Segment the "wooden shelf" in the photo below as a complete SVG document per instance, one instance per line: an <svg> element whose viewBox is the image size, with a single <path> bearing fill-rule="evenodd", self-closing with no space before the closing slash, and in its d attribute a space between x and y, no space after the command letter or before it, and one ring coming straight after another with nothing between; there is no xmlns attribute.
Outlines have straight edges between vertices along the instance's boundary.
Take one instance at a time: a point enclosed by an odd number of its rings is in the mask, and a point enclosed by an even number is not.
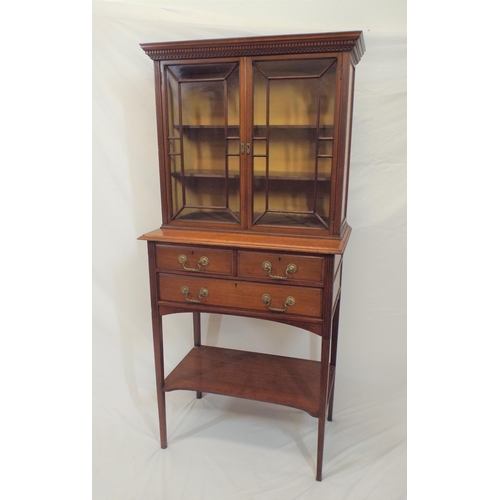
<svg viewBox="0 0 500 500"><path fill-rule="evenodd" d="M266 225L270 226L293 227L311 228L324 229L328 229L328 221L326 218L322 218L323 223L319 220L317 216L313 214L299 214L291 212L287 212L267 212L262 217L258 217L254 224L258 226ZM262 214L253 214L257 216Z"/></svg>
<svg viewBox="0 0 500 500"><path fill-rule="evenodd" d="M269 180L290 181L314 181L314 174L305 172L281 171L283 172L270 173ZM265 180L267 175L258 173L256 175L254 172L253 179L258 180ZM330 177L323 175L318 175L317 180L323 182L330 181Z"/></svg>
<svg viewBox="0 0 500 500"><path fill-rule="evenodd" d="M328 229L328 220L322 216L323 224L315 214L300 214L292 212L283 212L268 212L262 216L262 213L256 213L257 218L254 222L255 226L299 227L305 228ZM238 223L240 215L239 212L235 212L236 219L229 211L222 209L215 209L211 210L201 210L190 212L186 214L181 213L176 216L174 220L197 221L227 223Z"/></svg>
<svg viewBox="0 0 500 500"><path fill-rule="evenodd" d="M210 210L200 210L183 214L182 212L176 216L174 220L197 221L201 221L209 223L211 222L228 223L239 223L239 217L240 215L237 211L235 214L236 220L232 213L225 209L212 209Z"/></svg>
<svg viewBox="0 0 500 500"><path fill-rule="evenodd" d="M269 127L271 129L278 129L289 130L287 129L296 130L306 129L311 130L317 130L317 125L299 124L270 124ZM254 124L252 128L266 129L266 124ZM323 125L319 127L319 130L331 129L333 125Z"/></svg>
<svg viewBox="0 0 500 500"><path fill-rule="evenodd" d="M184 169L184 176L187 178L225 178L225 171L222 169ZM239 179L241 174L237 171L228 171L228 178L233 179ZM174 172L170 174L174 178L180 178L182 173L178 172Z"/></svg>
<svg viewBox="0 0 500 500"><path fill-rule="evenodd" d="M269 180L306 181L314 181L314 176L306 172L298 172L284 171L279 173L269 174ZM222 169L185 169L184 172L185 178L225 178L225 171ZM240 173L236 171L228 171L228 179L240 179ZM259 180L265 180L265 174L254 174L252 178ZM318 181L323 182L330 181L330 177L324 176L318 176ZM174 178L181 178L181 172L174 172L170 174Z"/></svg>
<svg viewBox="0 0 500 500"><path fill-rule="evenodd" d="M206 346L192 348L188 354L164 380L164 391L183 390L190 390L236 397L278 404L300 409L315 417L319 417L319 400L320 362L316 361Z"/></svg>
<svg viewBox="0 0 500 500"><path fill-rule="evenodd" d="M219 130L224 130L225 126L223 125L201 125L183 124L182 128L185 130ZM230 129L234 130L235 129L239 129L239 125L228 125L227 128ZM174 128L178 130L180 127L179 125L175 125Z"/></svg>
<svg viewBox="0 0 500 500"><path fill-rule="evenodd" d="M271 129L296 130L306 129L311 130L315 130L317 129L316 125L296 124L293 125L289 124L270 124L269 127ZM226 127L223 125L205 125L183 124L182 128L185 130L222 130ZM266 124L254 124L253 127L255 129L266 129ZM333 127L330 125L323 125L319 127L319 130L330 129ZM230 129L239 129L239 125L228 125L227 128ZM178 124L173 127L178 130L180 127Z"/></svg>

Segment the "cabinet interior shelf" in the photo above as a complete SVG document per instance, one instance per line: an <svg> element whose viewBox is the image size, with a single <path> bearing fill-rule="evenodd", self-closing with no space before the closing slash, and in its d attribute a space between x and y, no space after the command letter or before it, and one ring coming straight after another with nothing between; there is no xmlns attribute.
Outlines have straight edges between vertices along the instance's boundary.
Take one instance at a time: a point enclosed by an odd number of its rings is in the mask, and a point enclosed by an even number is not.
<svg viewBox="0 0 500 500"><path fill-rule="evenodd" d="M283 227L294 227L324 229L325 226L319 221L317 216L313 213L299 214L292 212L268 212L263 214L257 212L254 214L256 217L255 225L271 225ZM202 221L208 223L213 222L236 223L240 221L240 213L236 211L232 213L223 208L218 209L193 211L185 214L181 213L173 219L180 221L184 220L189 221ZM320 215L325 224L329 224L327 218Z"/></svg>
<svg viewBox="0 0 500 500"><path fill-rule="evenodd" d="M318 126L314 125L305 125L298 124L294 125L282 124L270 124L269 127L271 129L281 129L286 130L290 129L299 130L303 129L316 130ZM200 130L204 129L211 130L224 130L225 126L223 125L195 125L185 124L182 126L183 130ZM261 129L266 129L266 124L257 124L252 127L254 128ZM239 129L239 125L228 125L227 128L231 130ZM320 126L318 130L323 130L329 128L331 129L331 125L327 126ZM180 129L180 125L175 125L174 127L175 131Z"/></svg>
<svg viewBox="0 0 500 500"><path fill-rule="evenodd" d="M306 172L296 172L284 171L277 173L270 173L269 178L271 180L305 181L314 181L314 175ZM225 178L226 174L224 170L220 169L215 170L209 169L185 169L184 174L185 178ZM227 177L230 179L240 179L240 173L236 171L228 171ZM253 177L256 180L266 180L266 174L254 174ZM325 182L330 180L330 176L318 175L318 181ZM181 178L181 172L173 172L171 174L173 178Z"/></svg>
<svg viewBox="0 0 500 500"><path fill-rule="evenodd" d="M303 410L315 417L319 417L319 398L320 362L316 361L208 346L200 346L192 349L164 380L164 391L183 390L190 390L249 399L283 405Z"/></svg>

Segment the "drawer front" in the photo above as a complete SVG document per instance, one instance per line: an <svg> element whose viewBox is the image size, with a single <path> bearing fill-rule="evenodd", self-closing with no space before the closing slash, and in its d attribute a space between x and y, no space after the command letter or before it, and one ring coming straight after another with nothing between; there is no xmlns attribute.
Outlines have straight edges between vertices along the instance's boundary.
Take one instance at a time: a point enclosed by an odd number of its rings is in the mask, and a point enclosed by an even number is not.
<svg viewBox="0 0 500 500"><path fill-rule="evenodd" d="M209 273L229 275L233 275L233 252L229 250L214 249L209 247L202 247L180 246L156 244L156 264L158 269L163 270L167 270L184 271L191 274Z"/></svg>
<svg viewBox="0 0 500 500"><path fill-rule="evenodd" d="M297 281L322 282L323 268L323 263L324 259L322 257L294 255L277 253L240 251L238 262L238 275L248 277L267 278L272 280L281 282L288 281L292 282Z"/></svg>
<svg viewBox="0 0 500 500"><path fill-rule="evenodd" d="M322 290L318 288L296 287L291 286L221 280L201 276L197 277L159 274L158 295L160 301L182 303L190 303L209 306L216 306L237 309L253 310L261 312L271 311L275 314L296 315L321 318Z"/></svg>

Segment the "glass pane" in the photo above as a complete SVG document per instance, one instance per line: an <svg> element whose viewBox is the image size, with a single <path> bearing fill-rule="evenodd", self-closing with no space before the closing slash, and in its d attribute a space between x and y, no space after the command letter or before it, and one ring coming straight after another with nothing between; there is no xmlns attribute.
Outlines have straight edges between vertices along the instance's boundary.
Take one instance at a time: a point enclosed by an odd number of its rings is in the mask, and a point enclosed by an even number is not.
<svg viewBox="0 0 500 500"><path fill-rule="evenodd" d="M299 183L292 179L282 179L272 176L269 182L269 209L273 211L290 212L311 212L313 208L312 203L312 183L308 182Z"/></svg>
<svg viewBox="0 0 500 500"><path fill-rule="evenodd" d="M180 142L181 141L172 139L168 141L169 153L172 154L176 154L180 153Z"/></svg>
<svg viewBox="0 0 500 500"><path fill-rule="evenodd" d="M226 144L223 128L209 128L205 129L199 128L183 129L183 153L184 167L187 172L199 172L207 175L211 173L221 175L224 171L225 167L226 149L225 151Z"/></svg>
<svg viewBox="0 0 500 500"><path fill-rule="evenodd" d="M318 142L318 154L321 155L327 155L331 156L333 153L333 141L327 140L321 140L319 141Z"/></svg>
<svg viewBox="0 0 500 500"><path fill-rule="evenodd" d="M266 153L266 141L264 140L254 140L253 143L253 154L256 155L265 155Z"/></svg>
<svg viewBox="0 0 500 500"><path fill-rule="evenodd" d="M171 156L169 159L172 184L172 201L173 213L175 214L181 210L183 206L183 194L181 172L181 164L179 156Z"/></svg>
<svg viewBox="0 0 500 500"><path fill-rule="evenodd" d="M255 63L268 78L279 77L292 77L303 76L307 77L314 76L319 77L332 63L336 61L335 59L295 59L283 60L259 61Z"/></svg>
<svg viewBox="0 0 500 500"><path fill-rule="evenodd" d="M169 71L175 76L178 81L189 80L187 81L206 79L210 80L219 79L226 79L231 71L235 68L236 63L231 63L194 64L178 65L169 66Z"/></svg>
<svg viewBox="0 0 500 500"><path fill-rule="evenodd" d="M257 218L265 212L266 208L266 158L257 157L253 161L253 177L254 187L253 204L254 218Z"/></svg>
<svg viewBox="0 0 500 500"><path fill-rule="evenodd" d="M317 111L318 79L306 79L304 80L289 79L285 80L270 80L270 125L305 126L312 126L316 127L317 117Z"/></svg>
<svg viewBox="0 0 500 500"><path fill-rule="evenodd" d="M329 181L330 179L332 167L332 159L330 158L319 158L318 161L318 179L322 181Z"/></svg>
<svg viewBox="0 0 500 500"><path fill-rule="evenodd" d="M259 178L265 179L266 173L266 158L260 157L258 157L253 159L254 167L254 177Z"/></svg>
<svg viewBox="0 0 500 500"><path fill-rule="evenodd" d="M240 153L240 141L238 140L228 140L228 154L232 154L239 155Z"/></svg>
<svg viewBox="0 0 500 500"><path fill-rule="evenodd" d="M318 182L317 187L317 201L316 212L319 217L323 220L328 228L329 214L330 197L331 183L329 179L328 181L324 181Z"/></svg>
<svg viewBox="0 0 500 500"><path fill-rule="evenodd" d="M260 136L265 135L265 130L260 130L258 126L266 123L267 97L267 80L259 71L254 68L253 75L253 117L254 129L253 136Z"/></svg>
<svg viewBox="0 0 500 500"><path fill-rule="evenodd" d="M182 121L184 127L197 126L207 127L214 126L224 127L225 120L224 105L224 87L223 82L217 81L216 82L188 83L180 83L182 91Z"/></svg>
<svg viewBox="0 0 500 500"><path fill-rule="evenodd" d="M239 137L239 124L240 120L239 99L239 72L237 67L229 76L227 79L227 92L228 108L227 112L228 116L228 124L232 129L230 134Z"/></svg>
<svg viewBox="0 0 500 500"><path fill-rule="evenodd" d="M229 174L228 189L228 208L231 210L238 221L240 220L240 193L239 188L240 178L239 174L240 166L240 157L230 157L228 160L228 170Z"/></svg>
<svg viewBox="0 0 500 500"><path fill-rule="evenodd" d="M321 78L320 103L320 127L324 127L324 136L333 136L334 112L334 106L336 94L336 73L337 65L333 64L323 75Z"/></svg>
<svg viewBox="0 0 500 500"><path fill-rule="evenodd" d="M254 204L254 224L263 224L328 229L330 220L330 193L332 166L332 158L321 158L333 155L333 132L335 105L336 73L336 58L307 60L301 59L254 62L253 73L253 136L266 140L253 140ZM254 155L265 155L261 159Z"/></svg>
<svg viewBox="0 0 500 500"><path fill-rule="evenodd" d="M237 63L197 64L173 65L166 68L167 79L169 132L170 136L168 156L172 185L172 215L174 219L180 220L239 223L240 202L239 109L239 69Z"/></svg>
<svg viewBox="0 0 500 500"><path fill-rule="evenodd" d="M186 178L187 182L186 199L186 206L197 207L201 209L205 207L210 207L225 208L225 203L224 182L222 179L224 174L222 171L219 178L215 177L210 177L208 172L204 177L197 175L190 178Z"/></svg>
<svg viewBox="0 0 500 500"><path fill-rule="evenodd" d="M182 212L175 220L181 220L199 222L210 222L229 223L233 223L237 222L232 214L228 210L224 209L208 209L192 208L186 207Z"/></svg>
<svg viewBox="0 0 500 500"><path fill-rule="evenodd" d="M179 137L179 101L178 103L179 94L178 92L179 88L177 80L173 76L172 74L167 71L167 104L168 126L168 137Z"/></svg>
<svg viewBox="0 0 500 500"><path fill-rule="evenodd" d="M172 155L170 157L170 167L171 175L177 178L181 176L181 165L180 156Z"/></svg>
<svg viewBox="0 0 500 500"><path fill-rule="evenodd" d="M285 177L289 178L295 175L302 179L308 178L313 179L315 166L316 150L315 131L310 129L298 129L274 128L269 130L269 168L272 175L278 176L281 174Z"/></svg>

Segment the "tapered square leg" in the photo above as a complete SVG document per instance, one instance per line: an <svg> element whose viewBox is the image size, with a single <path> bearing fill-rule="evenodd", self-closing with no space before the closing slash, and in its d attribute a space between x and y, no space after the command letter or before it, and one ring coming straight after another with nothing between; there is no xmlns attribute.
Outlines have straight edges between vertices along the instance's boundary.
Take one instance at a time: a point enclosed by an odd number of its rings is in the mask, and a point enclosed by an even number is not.
<svg viewBox="0 0 500 500"><path fill-rule="evenodd" d="M164 379L164 367L163 344L162 317L157 314L153 314L153 340L154 346L155 368L156 378L159 424L161 448L167 448L166 407L165 393L163 389Z"/></svg>
<svg viewBox="0 0 500 500"><path fill-rule="evenodd" d="M317 456L317 460L316 481L322 481L322 476L323 454L324 447L325 427L325 414L320 415L318 423L318 435Z"/></svg>
<svg viewBox="0 0 500 500"><path fill-rule="evenodd" d="M201 344L201 313L199 312L193 312L193 322L194 342L194 346L200 346ZM201 399L202 397L202 392L200 391L196 391L196 395L197 399Z"/></svg>
<svg viewBox="0 0 500 500"><path fill-rule="evenodd" d="M326 415L326 405L328 394L329 359L330 353L330 333L329 331L322 337L321 358L321 369L320 392L320 403L318 425L317 463L316 481L322 481L323 452L324 448L325 427Z"/></svg>
<svg viewBox="0 0 500 500"><path fill-rule="evenodd" d="M333 421L333 407L335 387L336 369L337 344L338 338L339 325L340 303L340 295L339 295L335 308L332 324L332 340L331 345L330 364L330 368L333 372L331 392L329 400L328 411L328 421Z"/></svg>

